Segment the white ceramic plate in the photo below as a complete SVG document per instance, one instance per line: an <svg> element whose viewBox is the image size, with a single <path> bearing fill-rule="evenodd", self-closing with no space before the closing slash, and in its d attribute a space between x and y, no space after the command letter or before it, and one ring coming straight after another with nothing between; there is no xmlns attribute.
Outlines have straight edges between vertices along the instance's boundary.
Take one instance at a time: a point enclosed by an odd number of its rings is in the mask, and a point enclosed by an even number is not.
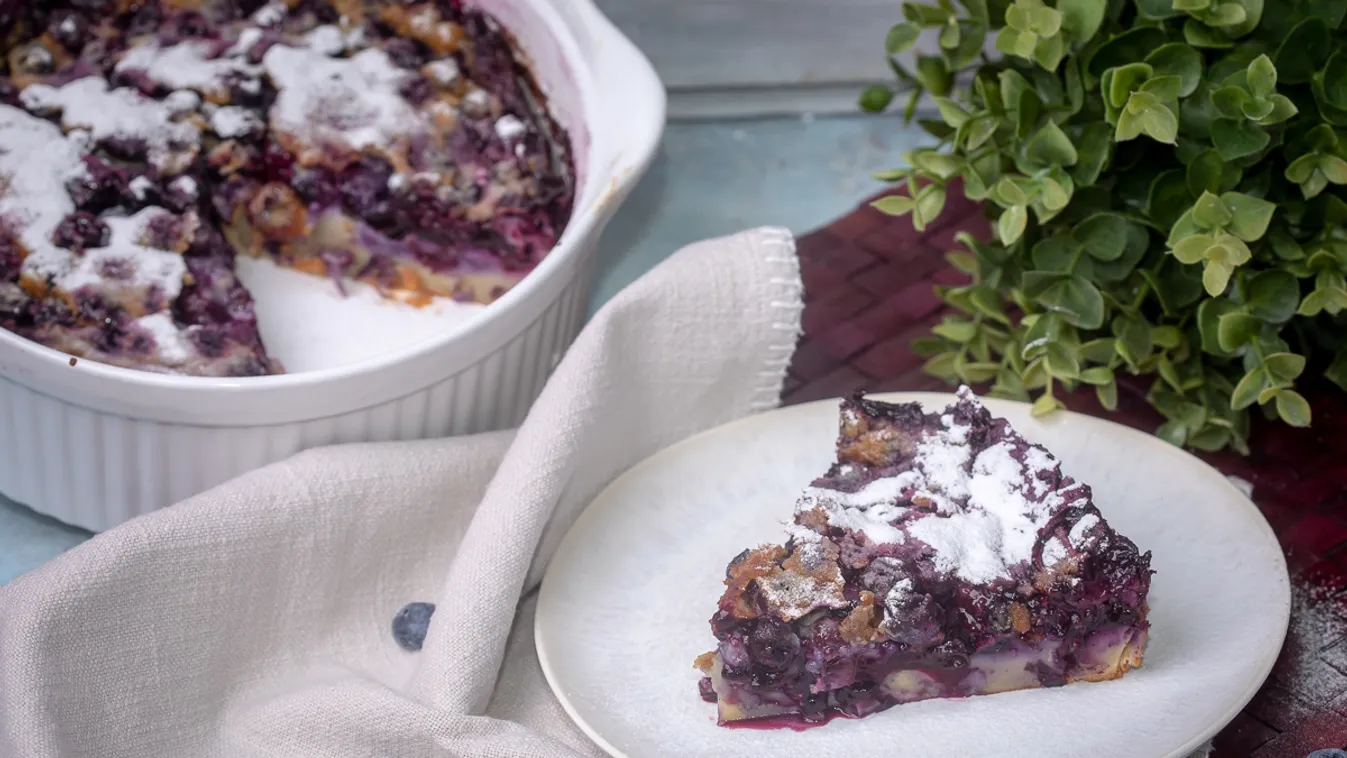
<svg viewBox="0 0 1347 758"><path fill-rule="evenodd" d="M1151 631L1144 666L1113 682L903 705L861 720L840 719L807 731L718 728L714 706L699 700L693 659L714 646L708 622L722 591L725 565L745 547L783 540L782 522L792 516L797 493L833 461L838 402L828 401L774 411L714 429L666 449L621 476L582 514L556 553L542 587L536 618L537 650L547 679L566 710L587 734L613 756L634 758L756 756L775 758L857 755L914 756L1183 756L1220 730L1253 696L1271 669L1286 633L1290 604L1287 569L1275 537L1256 507L1216 470L1150 435L1092 417L1066 413L1033 420L1024 404L987 400L989 409L1062 459L1064 471L1093 486L1097 505L1111 524L1152 554ZM906 393L874 396L889 401L921 401L929 411L953 401L950 394Z"/></svg>

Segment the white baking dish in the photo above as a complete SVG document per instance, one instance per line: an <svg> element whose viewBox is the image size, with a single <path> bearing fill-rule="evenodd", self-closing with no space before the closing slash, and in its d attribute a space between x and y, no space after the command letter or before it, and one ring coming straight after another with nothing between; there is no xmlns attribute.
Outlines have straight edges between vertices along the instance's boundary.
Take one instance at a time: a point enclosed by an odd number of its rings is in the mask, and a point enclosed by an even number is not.
<svg viewBox="0 0 1347 758"><path fill-rule="evenodd" d="M427 438L504 428L518 424L579 328L586 312L591 267L599 234L650 163L662 133L665 110L664 88L646 58L587 0L477 0L511 31L530 60L554 116L571 134L579 183L574 214L557 247L518 285L476 317L440 336L376 358L318 371L240 379L215 379L152 374L78 360L0 329L0 493L70 524L99 531L208 489L238 475L312 447L337 443Z"/></svg>

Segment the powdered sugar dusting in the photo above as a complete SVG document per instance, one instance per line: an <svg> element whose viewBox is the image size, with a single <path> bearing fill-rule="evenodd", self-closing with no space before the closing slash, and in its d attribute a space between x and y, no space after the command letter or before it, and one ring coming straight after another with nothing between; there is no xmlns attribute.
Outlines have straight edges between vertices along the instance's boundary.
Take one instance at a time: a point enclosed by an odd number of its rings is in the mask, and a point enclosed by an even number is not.
<svg viewBox="0 0 1347 758"><path fill-rule="evenodd" d="M1042 448L1002 440L975 453L969 442L970 427L958 422L952 408L939 417L939 426L918 439L907 470L872 481L855 493L808 487L796 507L799 514L819 507L827 516L829 526L863 533L875 544L902 544L915 539L929 548L929 556L936 571L955 574L967 582L982 584L1009 577L1013 566L1031 560L1040 529L1065 505L1061 493L1048 491L1060 464ZM1079 549L1099 518L1091 513L1076 523L1069 540ZM1055 540L1046 544L1044 560L1051 564L1066 556L1068 547ZM970 390L960 388L960 401L982 407ZM855 423L858 419L848 419L844 408L843 423Z"/></svg>
<svg viewBox="0 0 1347 758"><path fill-rule="evenodd" d="M275 46L263 57L263 65L279 93L270 113L272 127L292 133L310 143L343 145L357 151L369 147L386 147L425 130L423 119L398 92L410 73L396 67L382 50L368 49L346 59L333 59L315 50Z"/></svg>
<svg viewBox="0 0 1347 758"><path fill-rule="evenodd" d="M227 93L232 80L255 79L261 72L260 67L249 63L242 57L261 37L261 33L252 29L256 36L244 34L224 56L216 56L217 45L204 41L187 41L167 47L144 45L131 48L116 65L116 72L141 71L153 81L176 90L188 89L209 93Z"/></svg>
<svg viewBox="0 0 1347 758"><path fill-rule="evenodd" d="M813 575L799 572L783 571L757 580L759 590L785 621L792 621L820 607L845 608L850 605L844 596L840 571L834 581L820 580Z"/></svg>
<svg viewBox="0 0 1347 758"><path fill-rule="evenodd" d="M257 25L263 27L271 27L277 25L284 19L288 9L286 3L277 0L267 4L255 11L251 19Z"/></svg>
<svg viewBox="0 0 1347 758"><path fill-rule="evenodd" d="M916 472L905 472L896 476L877 479L853 493L811 487L806 489L797 504L797 512L807 511L817 507L822 509L827 516L829 525L863 533L875 544L899 544L905 541L904 533L892 524L905 510L896 504L910 489L919 476Z"/></svg>
<svg viewBox="0 0 1347 758"><path fill-rule="evenodd" d="M227 139L245 136L261 129L263 125L260 119L249 109L237 106L226 106L215 109L210 117L212 129L221 137Z"/></svg>
<svg viewBox="0 0 1347 758"><path fill-rule="evenodd" d="M21 103L31 111L60 111L62 124L66 130L87 129L95 142L116 138L143 140L148 147L149 161L163 174L178 174L196 154L201 132L191 123L175 121L173 111L163 102L151 100L132 88L108 89L108 83L100 77L86 77L69 83L59 88L40 84L28 86L20 95Z"/></svg>
<svg viewBox="0 0 1347 758"><path fill-rule="evenodd" d="M54 284L60 291L73 292L86 288L103 290L134 291L137 295L153 288L164 294L164 300L171 302L181 291L186 266L181 256L172 252L144 246L141 241L145 230L156 217L172 214L163 209L150 206L129 217L108 217L104 219L111 232L108 246L86 250L81 256L62 250L66 255L66 269L54 278ZM122 276L114 278L107 277L104 272L111 265L124 272Z"/></svg>
<svg viewBox="0 0 1347 758"><path fill-rule="evenodd" d="M150 333L157 345L159 356L163 363L170 366L182 365L192 356L193 348L182 328L175 324L168 312L159 312L142 317L133 323Z"/></svg>
<svg viewBox="0 0 1347 758"><path fill-rule="evenodd" d="M75 209L65 187L68 180L85 174L79 146L65 138L58 127L16 108L0 104L0 213L14 229L28 254L23 263L23 272L43 278L49 273L61 271L70 253L51 243L52 233L61 220Z"/></svg>

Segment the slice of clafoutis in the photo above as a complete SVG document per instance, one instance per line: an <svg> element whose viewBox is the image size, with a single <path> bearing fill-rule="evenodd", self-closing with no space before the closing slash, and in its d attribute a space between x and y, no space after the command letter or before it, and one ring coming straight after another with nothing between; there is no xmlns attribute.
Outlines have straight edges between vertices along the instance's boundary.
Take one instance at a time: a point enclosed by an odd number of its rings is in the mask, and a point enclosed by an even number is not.
<svg viewBox="0 0 1347 758"><path fill-rule="evenodd" d="M725 592L711 621L717 648L698 658L702 698L718 704L720 724L773 717L782 722L823 722L833 715L860 717L903 703L1114 679L1141 664L1148 632L1147 611L1151 556L1109 526L1093 503L1090 487L1063 474L1053 454L1021 437L1004 419L994 418L969 389L961 388L954 403L940 413L925 413L919 404L887 404L855 396L842 403L836 463L801 495L785 543L745 550L727 566Z"/></svg>

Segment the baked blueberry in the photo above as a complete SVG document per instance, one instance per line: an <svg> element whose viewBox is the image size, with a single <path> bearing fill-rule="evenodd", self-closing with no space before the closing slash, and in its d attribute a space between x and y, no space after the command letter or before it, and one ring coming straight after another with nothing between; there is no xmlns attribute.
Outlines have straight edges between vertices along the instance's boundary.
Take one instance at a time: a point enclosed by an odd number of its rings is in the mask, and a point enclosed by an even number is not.
<svg viewBox="0 0 1347 758"><path fill-rule="evenodd" d="M392 622L392 633L397 644L405 650L412 651L417 651L421 649L426 636L431 619L436 609L435 604L423 602L412 602L403 607L395 616Z"/></svg>

